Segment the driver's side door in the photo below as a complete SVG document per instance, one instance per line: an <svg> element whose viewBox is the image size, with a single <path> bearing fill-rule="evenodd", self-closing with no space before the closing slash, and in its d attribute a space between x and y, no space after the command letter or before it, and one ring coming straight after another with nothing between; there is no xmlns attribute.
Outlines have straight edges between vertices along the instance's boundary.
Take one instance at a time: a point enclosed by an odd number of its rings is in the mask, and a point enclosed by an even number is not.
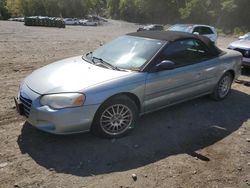
<svg viewBox="0 0 250 188"><path fill-rule="evenodd" d="M172 60L175 64L175 68L171 70L164 70L157 72L149 72L147 76L145 89L144 108L146 112L152 111L172 104L187 100L187 99L194 98L203 94L210 91L209 84L206 78L206 70L207 64L209 67L209 55L204 53L207 53L206 49L199 49L201 48L195 39L187 39L189 40L178 41L170 44L160 53L156 59L156 64L165 60Z"/></svg>

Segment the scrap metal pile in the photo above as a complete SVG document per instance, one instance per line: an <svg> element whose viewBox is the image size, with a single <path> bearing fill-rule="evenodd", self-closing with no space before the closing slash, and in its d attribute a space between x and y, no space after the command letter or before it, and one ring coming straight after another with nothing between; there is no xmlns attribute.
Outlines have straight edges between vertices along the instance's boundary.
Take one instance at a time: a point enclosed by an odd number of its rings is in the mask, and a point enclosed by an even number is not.
<svg viewBox="0 0 250 188"><path fill-rule="evenodd" d="M52 27L65 28L65 23L63 19L62 18L50 17L34 16L30 16L32 17L25 17L24 21L26 22L24 24L27 26L41 26Z"/></svg>

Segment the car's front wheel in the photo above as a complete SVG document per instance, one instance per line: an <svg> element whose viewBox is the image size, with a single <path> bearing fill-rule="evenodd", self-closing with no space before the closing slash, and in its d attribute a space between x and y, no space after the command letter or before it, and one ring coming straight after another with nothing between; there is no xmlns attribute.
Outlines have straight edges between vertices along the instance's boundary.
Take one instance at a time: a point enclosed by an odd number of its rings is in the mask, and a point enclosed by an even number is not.
<svg viewBox="0 0 250 188"><path fill-rule="evenodd" d="M217 84L215 89L211 96L212 96L213 99L217 100L221 100L225 99L228 95L231 89L231 86L233 81L233 77L231 73L230 72L226 72L221 78Z"/></svg>
<svg viewBox="0 0 250 188"><path fill-rule="evenodd" d="M97 135L104 137L110 138L114 138L121 137L129 133L135 125L136 121L138 118L138 108L133 100L126 96L115 96L104 103L98 110L95 116L92 127L92 132Z"/></svg>

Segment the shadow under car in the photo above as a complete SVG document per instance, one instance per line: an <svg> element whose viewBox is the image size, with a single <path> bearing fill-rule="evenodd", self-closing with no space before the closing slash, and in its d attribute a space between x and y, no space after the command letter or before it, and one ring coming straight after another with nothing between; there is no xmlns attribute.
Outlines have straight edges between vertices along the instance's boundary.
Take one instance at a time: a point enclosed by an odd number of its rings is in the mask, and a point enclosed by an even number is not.
<svg viewBox="0 0 250 188"><path fill-rule="evenodd" d="M70 174L78 176L87 176L130 170L158 161L172 155L186 153L199 159L205 161L209 161L209 158L196 153L197 150L205 148L221 140L240 128L244 122L250 118L249 109L250 104L249 95L232 89L232 92L227 99L219 102L212 101L206 97L204 97L161 110L144 116L140 119L133 133L123 138L114 140L102 139L91 135L90 133L65 136L56 136L38 131L27 123L23 125L21 134L17 141L22 153L26 153L38 164L48 169L54 169L56 172Z"/></svg>

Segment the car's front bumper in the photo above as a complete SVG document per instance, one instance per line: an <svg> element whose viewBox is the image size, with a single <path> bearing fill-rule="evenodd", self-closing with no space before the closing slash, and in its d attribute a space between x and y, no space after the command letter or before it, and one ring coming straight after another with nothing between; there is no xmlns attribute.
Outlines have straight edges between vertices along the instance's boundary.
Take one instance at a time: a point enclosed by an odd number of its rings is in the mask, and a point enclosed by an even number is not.
<svg viewBox="0 0 250 188"><path fill-rule="evenodd" d="M70 108L58 110L54 110L49 108L50 107L45 106L37 108L31 108L30 114L27 120L30 124L39 129L48 132L56 134L69 134L89 131L96 111L98 107L97 105L90 105L92 106L87 106L76 108Z"/></svg>
<svg viewBox="0 0 250 188"><path fill-rule="evenodd" d="M91 105L73 108L67 108L58 110L52 109L47 106L41 106L39 102L40 98L40 95L34 92L30 89L24 84L23 85L20 92L17 98L17 103L21 103L25 106L26 105L22 99L22 97L31 101L32 101L31 105L26 107L26 111L24 114L27 118L28 122L35 127L43 131L55 134L69 134L89 131L96 112L99 106L100 105Z"/></svg>

